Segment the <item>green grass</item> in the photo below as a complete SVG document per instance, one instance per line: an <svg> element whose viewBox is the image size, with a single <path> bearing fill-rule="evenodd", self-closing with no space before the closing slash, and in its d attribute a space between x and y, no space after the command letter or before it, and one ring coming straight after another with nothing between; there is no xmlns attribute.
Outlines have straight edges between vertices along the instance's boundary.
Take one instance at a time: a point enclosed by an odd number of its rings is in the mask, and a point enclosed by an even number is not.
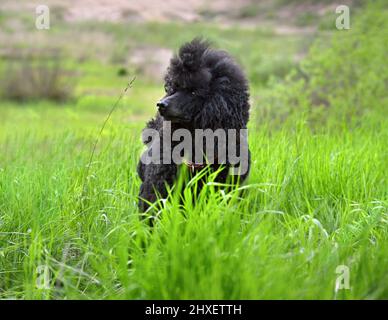
<svg viewBox="0 0 388 320"><path fill-rule="evenodd" d="M106 64L91 56L79 62L65 50L65 67L79 72L74 99L61 104L47 101L0 102L0 298L43 299L222 299L352 299L388 299L388 190L387 185L388 167L387 146L388 136L385 59L386 46L383 41L387 11L373 9L354 18L362 23L348 32L337 32L332 41L323 36L297 70L283 81L279 80L292 66L291 56L297 52L303 40L300 36L278 37L260 30L224 29L204 24L190 24L175 37L177 24L116 25L91 23L74 26L73 32L101 31L111 35L119 44L107 50ZM112 62L108 56L117 50L122 54L128 46L151 45L175 48L182 42L199 34L205 34L219 46L232 52L246 68L252 88L252 115L249 127L249 140L253 162L249 179L241 189L226 193L216 190L210 180L193 207L192 195L195 182L183 192L183 201L173 191L163 206L153 229L141 218L136 205L140 181L136 173L136 165L142 149L140 134L145 122L154 112L154 103L163 93L163 86L139 77L113 114L99 141L93 161L88 169L91 149L109 109L128 81L116 73L124 65ZM345 264L350 270L350 290L336 290L337 267ZM56 39L66 35L67 27L59 25L48 37ZM0 70L8 64L1 60Z"/></svg>
<svg viewBox="0 0 388 320"><path fill-rule="evenodd" d="M121 121L129 111L125 108L120 109L104 133L87 178L86 192L82 194L83 179L92 143L105 113L77 112L78 122L73 119L70 110L46 107L30 113L25 113L20 128L9 129L17 122L20 109L13 110L2 124L0 146L0 298L110 298L148 299L152 298L247 299L272 298L387 298L388 238L387 194L386 181L387 171L386 144L388 133L385 126L346 128L329 133L312 133L302 121L271 133L268 129L251 127L250 142L253 158L252 171L242 196L235 192L225 196L208 186L193 207L190 200L190 192L186 192L185 206L179 207L174 196L167 203L153 229L139 219L136 203L139 182L135 170L141 147L139 136L142 124ZM350 269L350 290L334 291L337 265L347 265ZM37 287L43 276L38 276L43 269L48 273L47 289Z"/></svg>

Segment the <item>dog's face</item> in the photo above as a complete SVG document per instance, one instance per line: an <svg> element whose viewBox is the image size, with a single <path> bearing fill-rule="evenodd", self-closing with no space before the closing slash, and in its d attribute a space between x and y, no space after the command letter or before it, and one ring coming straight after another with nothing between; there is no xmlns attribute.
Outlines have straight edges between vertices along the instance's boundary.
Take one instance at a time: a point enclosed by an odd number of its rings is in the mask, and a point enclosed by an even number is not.
<svg viewBox="0 0 388 320"><path fill-rule="evenodd" d="M207 43L195 40L182 46L179 51L179 54L172 59L165 78L165 88L166 94L161 100L156 103L160 114L164 119L176 123L180 123L185 126L189 125L198 126L195 122L201 112L203 105L210 96L212 78L211 69L206 63L206 59Z"/></svg>
<svg viewBox="0 0 388 320"><path fill-rule="evenodd" d="M195 115L199 112L201 104L203 103L203 100L196 91L196 88L176 88L166 87L166 94L161 100L157 102L157 106L160 114L162 115L164 119L170 121L174 123L180 123L184 124L189 123L193 121Z"/></svg>
<svg viewBox="0 0 388 320"><path fill-rule="evenodd" d="M165 87L166 95L157 102L159 113L164 119L187 128L202 129L244 126L248 119L248 88L246 79L242 71L230 56L224 51L210 49L208 43L195 39L180 48L179 53L172 58L165 77Z"/></svg>

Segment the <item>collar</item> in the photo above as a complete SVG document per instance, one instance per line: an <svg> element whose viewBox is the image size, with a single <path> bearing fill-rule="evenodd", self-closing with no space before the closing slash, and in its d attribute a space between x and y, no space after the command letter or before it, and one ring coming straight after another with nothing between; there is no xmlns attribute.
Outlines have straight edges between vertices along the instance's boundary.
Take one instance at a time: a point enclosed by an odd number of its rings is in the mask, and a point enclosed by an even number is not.
<svg viewBox="0 0 388 320"><path fill-rule="evenodd" d="M208 165L205 163L196 163L186 160L183 161L183 162L190 170L193 174L196 170L200 170L206 167Z"/></svg>

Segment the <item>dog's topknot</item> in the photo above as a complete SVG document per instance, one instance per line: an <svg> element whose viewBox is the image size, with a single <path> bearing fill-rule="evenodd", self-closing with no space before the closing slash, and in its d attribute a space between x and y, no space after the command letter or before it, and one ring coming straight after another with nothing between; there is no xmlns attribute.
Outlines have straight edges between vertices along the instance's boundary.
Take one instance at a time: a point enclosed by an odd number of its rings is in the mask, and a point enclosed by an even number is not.
<svg viewBox="0 0 388 320"><path fill-rule="evenodd" d="M225 51L211 48L209 42L200 38L195 38L191 41L186 43L179 49L178 54L174 55L171 60L165 78L165 84L166 92L173 92L180 89L199 89L202 93L207 92L212 95L217 92L221 92L225 96L225 90L232 92L240 92L248 97L248 84L244 72L229 54Z"/></svg>
<svg viewBox="0 0 388 320"><path fill-rule="evenodd" d="M199 38L195 38L195 39L191 41L182 46L179 51L179 57L182 62L183 67L189 71L197 70L201 67L202 57L209 47L209 43Z"/></svg>

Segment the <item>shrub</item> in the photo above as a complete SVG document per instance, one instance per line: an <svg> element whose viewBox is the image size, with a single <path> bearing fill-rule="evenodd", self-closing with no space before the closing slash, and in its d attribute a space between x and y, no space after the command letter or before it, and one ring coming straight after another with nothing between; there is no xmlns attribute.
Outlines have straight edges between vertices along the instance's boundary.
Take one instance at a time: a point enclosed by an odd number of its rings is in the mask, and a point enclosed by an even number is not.
<svg viewBox="0 0 388 320"><path fill-rule="evenodd" d="M75 73L63 67L63 61L60 56L55 51L50 53L36 52L38 53L29 52L25 54L18 54L14 52L10 53L6 58L7 63L4 68L1 77L1 83L0 92L3 98L7 99L20 101L44 99L63 102L73 97L75 82Z"/></svg>
<svg viewBox="0 0 388 320"><path fill-rule="evenodd" d="M309 121L315 125L327 122L328 119L338 119L348 123L355 119L359 119L370 111L382 111L387 108L388 65L386 63L387 44L381 39L385 39L388 26L388 16L387 11L382 9L380 1L370 5L355 18L351 30L335 31L327 46L322 40L315 43L312 47L307 58L280 83L272 81L271 88L262 99L263 108L258 113L260 121L267 121L282 122L287 118L293 115L299 116L304 112Z"/></svg>

